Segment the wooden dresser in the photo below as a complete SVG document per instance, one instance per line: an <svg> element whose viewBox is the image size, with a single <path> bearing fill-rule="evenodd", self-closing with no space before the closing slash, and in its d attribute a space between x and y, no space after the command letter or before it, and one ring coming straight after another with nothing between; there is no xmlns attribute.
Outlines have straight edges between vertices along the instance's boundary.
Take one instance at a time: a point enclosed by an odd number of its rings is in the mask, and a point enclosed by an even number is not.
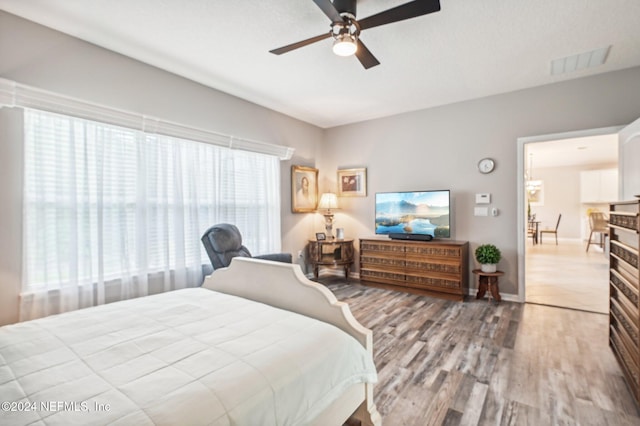
<svg viewBox="0 0 640 426"><path fill-rule="evenodd" d="M423 241L391 240L387 238L360 239L360 279L362 284L377 286L453 300L463 301L465 296L468 292L468 242L464 241L442 240Z"/></svg>
<svg viewBox="0 0 640 426"><path fill-rule="evenodd" d="M622 368L629 387L636 400L640 405L640 277L639 270L640 222L639 218L640 208L640 200L625 202L618 202L610 205L610 314L609 343Z"/></svg>

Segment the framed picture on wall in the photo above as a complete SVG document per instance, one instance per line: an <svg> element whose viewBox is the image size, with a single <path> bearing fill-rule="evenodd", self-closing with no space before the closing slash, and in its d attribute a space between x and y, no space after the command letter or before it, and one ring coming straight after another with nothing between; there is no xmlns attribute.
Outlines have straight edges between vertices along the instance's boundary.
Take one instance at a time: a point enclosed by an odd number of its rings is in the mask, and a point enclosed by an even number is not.
<svg viewBox="0 0 640 426"><path fill-rule="evenodd" d="M292 168L292 213L299 213L315 212L318 200L318 169L302 166L294 166Z"/></svg>
<svg viewBox="0 0 640 426"><path fill-rule="evenodd" d="M367 184L366 179L366 168L354 168L352 169L346 169L338 170L337 174L338 190L338 196L345 197L345 196L358 197L364 197L368 194L366 190Z"/></svg>

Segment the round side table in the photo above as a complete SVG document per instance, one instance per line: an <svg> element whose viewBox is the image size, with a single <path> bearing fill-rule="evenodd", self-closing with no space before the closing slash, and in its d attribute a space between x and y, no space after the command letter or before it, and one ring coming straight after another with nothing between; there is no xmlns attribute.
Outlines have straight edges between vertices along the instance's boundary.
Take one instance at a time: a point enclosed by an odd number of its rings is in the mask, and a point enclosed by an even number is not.
<svg viewBox="0 0 640 426"><path fill-rule="evenodd" d="M335 239L329 240L309 240L308 250L309 256L309 260L313 267L315 279L318 279L320 266L342 266L344 269L346 282L349 278L349 272L351 267L354 262L354 252L353 239L345 239L341 240Z"/></svg>
<svg viewBox="0 0 640 426"><path fill-rule="evenodd" d="M483 299L488 289L490 294L489 293L488 301L490 302L492 297L497 302L501 302L501 297L499 292L498 277L504 275L504 271L497 271L492 273L484 272L480 269L475 269L471 271L479 277L479 284L476 299Z"/></svg>

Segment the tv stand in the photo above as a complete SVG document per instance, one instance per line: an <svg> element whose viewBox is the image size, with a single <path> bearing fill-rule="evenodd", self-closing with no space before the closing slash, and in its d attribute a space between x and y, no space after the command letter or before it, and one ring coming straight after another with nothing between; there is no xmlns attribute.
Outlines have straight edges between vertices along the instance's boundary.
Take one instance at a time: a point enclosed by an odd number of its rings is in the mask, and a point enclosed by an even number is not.
<svg viewBox="0 0 640 426"><path fill-rule="evenodd" d="M469 287L468 252L468 241L438 240L426 241L396 240L390 240L385 238L360 239L360 279L362 284L452 300L463 301Z"/></svg>
<svg viewBox="0 0 640 426"><path fill-rule="evenodd" d="M388 234L390 239L395 240L408 240L425 241L429 241L433 240L433 236L432 236L428 234L417 234L395 233L391 233L389 234Z"/></svg>

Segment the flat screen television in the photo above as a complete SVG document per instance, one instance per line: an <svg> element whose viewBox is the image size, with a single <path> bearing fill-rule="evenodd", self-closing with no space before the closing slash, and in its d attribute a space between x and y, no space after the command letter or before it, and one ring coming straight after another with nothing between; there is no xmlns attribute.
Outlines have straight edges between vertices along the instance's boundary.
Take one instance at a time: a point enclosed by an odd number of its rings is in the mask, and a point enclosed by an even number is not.
<svg viewBox="0 0 640 426"><path fill-rule="evenodd" d="M450 190L427 190L423 191L387 192L375 193L375 233L381 235L388 235L393 239L406 239L429 240L436 238L450 238Z"/></svg>

